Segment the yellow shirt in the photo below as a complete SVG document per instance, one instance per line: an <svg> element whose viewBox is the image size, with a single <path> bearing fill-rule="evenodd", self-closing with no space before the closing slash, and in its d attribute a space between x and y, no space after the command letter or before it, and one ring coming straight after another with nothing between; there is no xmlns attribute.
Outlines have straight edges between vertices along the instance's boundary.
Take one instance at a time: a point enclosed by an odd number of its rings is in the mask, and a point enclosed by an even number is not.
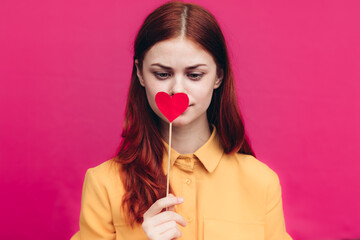
<svg viewBox="0 0 360 240"><path fill-rule="evenodd" d="M221 239L230 240L288 240L292 238L286 233L282 207L281 190L278 177L271 169L250 155L240 154L225 154L214 128L212 135L204 145L193 154L187 154L181 155L171 148L171 158L170 183L176 195L184 198L184 202L175 208L178 213L184 217L188 224L186 227L180 227L183 235L181 239L190 240L217 240ZM119 167L110 160L86 172L82 195L80 221L80 231L73 236L70 240L86 240L105 239L128 240L143 240L148 239L139 224L132 228L125 223L121 205L121 201L124 190L119 175ZM167 153L164 153L163 170L167 173Z"/></svg>

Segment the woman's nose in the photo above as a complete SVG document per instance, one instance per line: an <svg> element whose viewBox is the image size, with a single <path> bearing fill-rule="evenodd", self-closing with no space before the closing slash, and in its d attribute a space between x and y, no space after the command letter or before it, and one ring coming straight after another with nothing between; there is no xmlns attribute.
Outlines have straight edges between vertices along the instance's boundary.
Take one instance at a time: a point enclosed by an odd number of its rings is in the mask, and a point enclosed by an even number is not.
<svg viewBox="0 0 360 240"><path fill-rule="evenodd" d="M184 88L185 81L183 80L185 80L183 76L175 76L173 79L172 85L170 91L170 95L173 95L177 93L183 93L185 90L185 86Z"/></svg>

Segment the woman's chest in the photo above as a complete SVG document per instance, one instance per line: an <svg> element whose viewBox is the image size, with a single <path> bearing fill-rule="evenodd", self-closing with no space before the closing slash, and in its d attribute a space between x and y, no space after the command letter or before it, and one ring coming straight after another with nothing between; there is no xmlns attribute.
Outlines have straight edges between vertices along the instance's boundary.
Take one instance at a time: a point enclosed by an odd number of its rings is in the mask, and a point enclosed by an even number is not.
<svg viewBox="0 0 360 240"><path fill-rule="evenodd" d="M185 218L189 225L182 229L183 239L196 239L203 240L222 239L250 240L264 239L264 234L266 198L264 189L240 178L237 171L229 171L218 174L214 173L210 175L205 172L175 171L172 174L171 183L176 195L184 198L184 203L176 207L176 211Z"/></svg>
<svg viewBox="0 0 360 240"><path fill-rule="evenodd" d="M202 240L224 239L233 240L257 240L264 239L266 197L264 193L264 189L259 189L259 187L240 178L238 172L234 171L227 171L220 174L215 174L207 175L198 171L185 171L182 169L173 169L170 176L170 182L175 194L184 198L184 202L180 205L176 206L176 210L189 224L185 227L180 227L183 235L181 239L190 240L195 239ZM123 215L117 210L114 214L114 223L116 230L117 239L147 239L140 224L132 228L125 224ZM120 208L120 204L115 207ZM119 195L117 199L121 199Z"/></svg>

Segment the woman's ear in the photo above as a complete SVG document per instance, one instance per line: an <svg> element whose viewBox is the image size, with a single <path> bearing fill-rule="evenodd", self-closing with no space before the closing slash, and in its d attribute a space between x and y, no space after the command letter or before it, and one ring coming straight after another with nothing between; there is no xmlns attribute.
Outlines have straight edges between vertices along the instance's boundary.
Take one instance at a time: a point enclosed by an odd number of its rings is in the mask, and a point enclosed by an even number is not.
<svg viewBox="0 0 360 240"><path fill-rule="evenodd" d="M137 69L137 76L141 85L144 87L145 86L141 71L141 69L139 67L139 63L138 59L135 59L135 65Z"/></svg>
<svg viewBox="0 0 360 240"><path fill-rule="evenodd" d="M214 89L217 89L221 84L223 80L223 70L221 68L219 75L218 73L216 77L217 77L214 85Z"/></svg>

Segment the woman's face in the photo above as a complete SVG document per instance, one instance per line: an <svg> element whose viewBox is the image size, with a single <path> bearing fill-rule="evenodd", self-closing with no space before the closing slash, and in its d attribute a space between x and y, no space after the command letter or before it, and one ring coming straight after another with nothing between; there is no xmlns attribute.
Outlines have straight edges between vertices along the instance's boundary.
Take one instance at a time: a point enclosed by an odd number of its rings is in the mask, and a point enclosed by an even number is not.
<svg viewBox="0 0 360 240"><path fill-rule="evenodd" d="M212 56L199 45L185 38L174 38L156 43L144 56L142 71L138 68L137 74L141 85L145 88L149 104L154 112L163 120L168 122L158 109L155 102L155 95L162 91L172 95L176 93L186 93L189 98L189 106L185 112L172 122L174 126L182 126L194 123L207 122L206 110L207 110L211 101L213 90L220 86L222 78L217 76L216 64ZM136 67L138 62L136 61Z"/></svg>

